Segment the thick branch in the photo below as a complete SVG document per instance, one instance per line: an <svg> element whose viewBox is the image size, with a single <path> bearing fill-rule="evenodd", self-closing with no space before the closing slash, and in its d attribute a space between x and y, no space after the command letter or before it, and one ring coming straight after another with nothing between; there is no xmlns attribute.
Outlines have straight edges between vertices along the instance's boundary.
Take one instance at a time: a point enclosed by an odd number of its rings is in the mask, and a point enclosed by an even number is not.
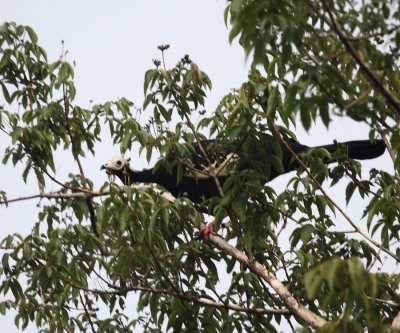
<svg viewBox="0 0 400 333"><path fill-rule="evenodd" d="M255 260L251 260L242 252L228 243L217 235L210 234L210 239L214 245L218 247L223 252L232 256L242 264L246 266L255 274L260 277L265 281L276 291L279 296L286 304L291 312L315 328L319 328L326 324L326 321L321 317L306 308L297 301L282 282L278 280L276 276Z"/></svg>
<svg viewBox="0 0 400 333"><path fill-rule="evenodd" d="M400 312L399 312L394 319L391 326L392 330L396 332L400 332Z"/></svg>

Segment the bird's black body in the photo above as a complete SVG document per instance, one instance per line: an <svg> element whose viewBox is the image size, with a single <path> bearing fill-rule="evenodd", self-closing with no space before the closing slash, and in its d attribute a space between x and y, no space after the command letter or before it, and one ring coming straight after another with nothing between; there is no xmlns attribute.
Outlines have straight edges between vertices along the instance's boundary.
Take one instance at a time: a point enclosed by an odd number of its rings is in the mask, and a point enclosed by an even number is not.
<svg viewBox="0 0 400 333"><path fill-rule="evenodd" d="M124 160L110 160L110 164L105 165L104 168L121 179L123 183L129 185L133 183L155 183L161 185L173 195L178 197L186 194L193 202L198 203L205 199L213 197L219 197L219 191L211 171L212 170L222 186L232 172L246 170L263 171L259 174L265 175L265 182L269 181L280 175L298 169L298 164L289 151L276 140L274 145L271 140L251 142L242 144L238 142L228 143L223 140L205 140L200 142L207 154L209 162L205 158L198 146L194 143L194 150L189 161L191 165L185 164L183 176L178 183L178 166L166 167L171 162L177 157L172 153L168 155L163 163L159 163L156 168L146 169L142 171L137 171L130 168L128 162ZM385 146L382 140L377 140L373 143L367 140L360 140L315 147L313 148L323 148L332 153L340 147L344 150L349 158L362 160L376 158L384 153ZM296 154L308 151L310 147L291 140L287 143ZM336 162L331 159L323 161L327 163Z"/></svg>

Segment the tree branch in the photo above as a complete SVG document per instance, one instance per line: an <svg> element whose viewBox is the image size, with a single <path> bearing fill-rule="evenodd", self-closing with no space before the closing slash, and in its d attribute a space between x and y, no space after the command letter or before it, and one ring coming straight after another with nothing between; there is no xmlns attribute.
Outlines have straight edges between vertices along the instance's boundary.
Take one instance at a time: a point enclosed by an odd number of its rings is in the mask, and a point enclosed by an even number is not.
<svg viewBox="0 0 400 333"><path fill-rule="evenodd" d="M276 276L255 260L251 259L242 252L229 244L219 236L210 234L209 237L211 242L226 254L230 255L240 262L248 267L254 273L265 281L276 291L279 296L287 305L289 309L261 309L257 308L249 309L232 304L226 303L220 303L198 298L182 293L177 294L174 292L138 286L130 288L132 290L144 291L168 294L182 299L188 301L207 306L214 306L214 307L231 309L236 311L260 314L285 314L292 313L299 317L313 327L316 328L322 327L326 322L324 319L306 308L297 301L283 283L278 280ZM8 200L7 202L12 202L37 198L46 198L50 199L67 198L84 198L97 196L108 195L109 191L95 192L89 193L85 192L63 193L58 192L46 193L25 197ZM105 291L89 289L79 285L60 275L64 281L77 288L90 292L101 294L123 294L127 291ZM170 193L162 191L156 188L152 189L171 202L176 200ZM144 189L153 187L149 185L135 185L134 189ZM188 217L193 223L196 219L192 216Z"/></svg>
<svg viewBox="0 0 400 333"><path fill-rule="evenodd" d="M3 204L7 204L15 202L29 200L37 198L42 199L42 198L53 199L62 199L85 198L90 198L99 196L108 195L109 194L108 190L101 193L99 192L94 192L90 193L86 192L82 192L64 193L60 191L55 191L57 192L40 193L35 195L25 196L15 198L7 200L0 201L0 205Z"/></svg>
<svg viewBox="0 0 400 333"><path fill-rule="evenodd" d="M373 239L373 238L363 231L361 229L347 214L328 194L311 173L308 168L303 162L291 148L283 138L276 127L276 125L271 121L275 132L283 146L287 149L296 160L304 171L306 172L316 186L330 203L334 206L351 225L357 232L371 243L392 257L398 262L400 262L400 258L394 253Z"/></svg>
<svg viewBox="0 0 400 333"><path fill-rule="evenodd" d="M353 57L360 67L360 68L364 74L387 101L394 111L397 116L400 116L400 102L395 96L391 94L387 87L383 83L381 79L380 79L363 59L362 55L359 52L353 45L349 38L345 34L342 30L327 3L325 0L321 0L322 3L329 16L331 22L331 26L338 36L348 51Z"/></svg>
<svg viewBox="0 0 400 333"><path fill-rule="evenodd" d="M33 195L19 197L11 199L5 200L0 200L0 204L7 204L15 202L29 200L37 198L42 199L44 198L49 199L67 199L82 198L84 199L98 197L102 196L106 196L110 194L110 190L105 190L100 192L96 191L92 191L81 189L82 190L71 192L64 192L61 190L53 192L41 193ZM146 189L151 188L156 192L164 196L167 200L171 200L171 198L174 198L170 193L162 191L150 185L141 184L132 186L135 190L142 190Z"/></svg>
<svg viewBox="0 0 400 333"><path fill-rule="evenodd" d="M263 314L290 314L289 310L284 308L280 309L266 308L247 308L239 306L235 304L229 303L221 303L210 300L209 299L199 298L186 293L182 293L178 294L170 290L162 289L158 289L150 287L140 286L133 286L120 290L117 286L116 289L118 290L108 290L92 289L84 286L61 275L60 274L61 279L66 283L73 287L93 294L102 295L126 295L126 291L138 291L147 292L172 296L188 302L199 304L205 306L217 308L222 308L240 312L256 314L262 315Z"/></svg>
<svg viewBox="0 0 400 333"><path fill-rule="evenodd" d="M361 41L373 38L380 37L390 34L400 29L400 25L396 25L391 28L385 31L374 33L369 34L365 35L361 35L353 37L347 37L348 40L353 41Z"/></svg>
<svg viewBox="0 0 400 333"><path fill-rule="evenodd" d="M400 312L399 312L394 319L391 326L392 330L394 330L396 332L400 332Z"/></svg>
<svg viewBox="0 0 400 333"><path fill-rule="evenodd" d="M228 243L218 235L209 234L209 240L224 253L230 255L242 264L248 267L251 271L269 284L273 288L288 307L290 312L291 313L299 317L313 327L318 328L322 327L326 322L324 319L306 308L297 301L283 283L277 279L275 275L267 270L265 267L253 259L248 257L242 252ZM162 195L172 202L176 200L172 195L168 193L168 196L165 196L166 192ZM193 221L193 216L188 217Z"/></svg>
<svg viewBox="0 0 400 333"><path fill-rule="evenodd" d="M375 125L384 142L387 149L393 162L394 163L395 163L396 157L393 151L389 141L386 136L380 124L379 123L375 123Z"/></svg>
<svg viewBox="0 0 400 333"><path fill-rule="evenodd" d="M255 260L251 260L242 252L228 243L217 235L210 234L209 238L215 246L225 253L230 255L240 262L242 264L246 266L255 274L260 277L265 281L276 291L279 296L286 304L291 312L315 328L319 328L323 326L327 323L326 320L306 308L296 300L286 287L275 275L262 265Z"/></svg>
<svg viewBox="0 0 400 333"><path fill-rule="evenodd" d="M82 296L80 292L79 291L79 296L81 303L88 318L89 323L93 333L96 333L96 331L89 312L84 301Z"/></svg>
<svg viewBox="0 0 400 333"><path fill-rule="evenodd" d="M203 146L200 138L194 126L185 110L181 101L177 93L172 86L171 92L177 104L182 111L185 120L187 124L191 130L196 140L196 143L201 153L208 164L209 172L215 183L219 194L222 199L224 193L216 172L215 168L211 162L206 151ZM250 250L246 247L242 232L238 223L236 219L232 214L228 208L227 210L229 215L232 222L232 228L237 236L238 240L245 250L250 257L251 255ZM198 70L198 66L192 63L192 70Z"/></svg>

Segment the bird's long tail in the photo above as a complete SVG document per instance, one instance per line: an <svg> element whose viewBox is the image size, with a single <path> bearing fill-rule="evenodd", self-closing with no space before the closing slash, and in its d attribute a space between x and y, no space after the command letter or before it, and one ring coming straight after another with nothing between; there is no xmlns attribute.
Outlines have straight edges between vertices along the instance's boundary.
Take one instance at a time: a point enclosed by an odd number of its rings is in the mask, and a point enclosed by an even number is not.
<svg viewBox="0 0 400 333"><path fill-rule="evenodd" d="M340 143L336 143L328 145L321 146L318 148L324 148L331 153L338 149L340 147L344 147L345 150L350 158L359 160L372 159L377 157L383 154L386 148L383 140L375 140L373 144L368 140L357 140L355 141L351 141Z"/></svg>

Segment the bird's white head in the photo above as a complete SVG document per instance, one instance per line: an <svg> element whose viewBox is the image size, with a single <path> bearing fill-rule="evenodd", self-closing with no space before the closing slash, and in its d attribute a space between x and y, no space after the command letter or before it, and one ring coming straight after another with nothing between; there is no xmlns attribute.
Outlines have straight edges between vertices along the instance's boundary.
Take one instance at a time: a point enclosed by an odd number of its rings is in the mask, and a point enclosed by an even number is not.
<svg viewBox="0 0 400 333"><path fill-rule="evenodd" d="M110 158L107 163L102 166L101 169L104 169L108 171L113 172L119 171L123 169L128 166L129 166L129 161L125 159L121 156L114 156Z"/></svg>

